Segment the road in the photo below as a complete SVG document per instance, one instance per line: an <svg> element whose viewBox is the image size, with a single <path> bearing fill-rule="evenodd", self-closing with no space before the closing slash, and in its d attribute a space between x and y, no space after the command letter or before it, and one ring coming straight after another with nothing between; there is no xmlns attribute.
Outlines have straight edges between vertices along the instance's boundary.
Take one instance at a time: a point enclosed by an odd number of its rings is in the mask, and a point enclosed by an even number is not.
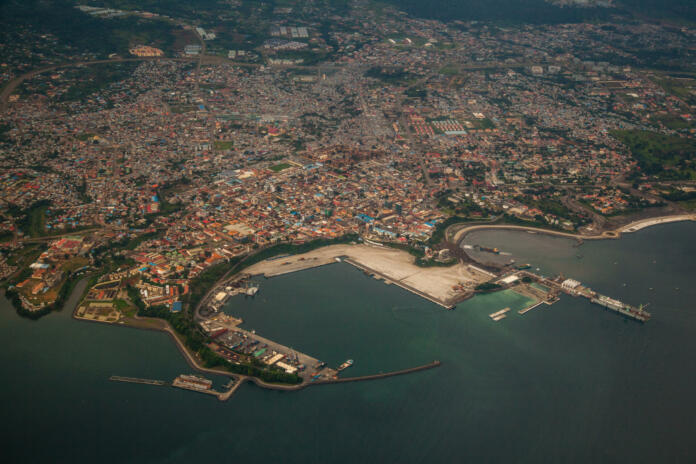
<svg viewBox="0 0 696 464"><path fill-rule="evenodd" d="M451 230L457 227L462 227L454 232L453 232L452 241L459 245L468 233L478 230L490 230L494 229L511 230L520 230L580 240L589 240L612 239L619 238L623 232L629 232L653 225L671 222L686 221L696 221L696 214L679 214L681 215L664 216L644 219L630 223L613 230L608 230L594 235L578 234L534 227L500 224L479 224L466 226L461 224L451 226ZM448 230L447 235L449 236L452 232Z"/></svg>

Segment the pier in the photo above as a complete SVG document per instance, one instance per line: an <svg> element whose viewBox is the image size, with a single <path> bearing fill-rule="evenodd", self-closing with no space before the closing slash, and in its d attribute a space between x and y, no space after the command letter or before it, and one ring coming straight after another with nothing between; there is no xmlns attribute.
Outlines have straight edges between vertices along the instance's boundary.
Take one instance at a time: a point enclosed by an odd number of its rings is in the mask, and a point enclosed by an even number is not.
<svg viewBox="0 0 696 464"><path fill-rule="evenodd" d="M488 316L494 321L496 322L506 317L506 313L512 308L507 307L503 309L493 313Z"/></svg>
<svg viewBox="0 0 696 464"><path fill-rule="evenodd" d="M370 268L349 258L345 257L343 261L363 271L373 277L383 281L388 284L394 284L429 301L449 310L454 309L454 305L448 302L443 301L425 293L403 282L391 278L380 272Z"/></svg>
<svg viewBox="0 0 696 464"><path fill-rule="evenodd" d="M383 373L374 374L356 377L338 378L318 381L307 385L316 385L329 384L353 382L373 380L413 373L439 367L442 363L438 360L433 361L433 362L423 365L411 368Z"/></svg>
<svg viewBox="0 0 696 464"><path fill-rule="evenodd" d="M169 384L165 381L159 380L136 378L130 377L116 376L114 375L109 378L110 381L116 381L121 382L143 384L157 386L165 386Z"/></svg>
<svg viewBox="0 0 696 464"><path fill-rule="evenodd" d="M648 321L651 317L651 314L645 310L643 305L636 307L623 302L598 293L588 287L583 286L580 282L573 279L564 279L560 276L553 279L548 279L526 271L521 271L519 275L528 277L539 283L547 286L552 289L569 295L575 297L582 297L586 298L591 302L629 318L643 323Z"/></svg>

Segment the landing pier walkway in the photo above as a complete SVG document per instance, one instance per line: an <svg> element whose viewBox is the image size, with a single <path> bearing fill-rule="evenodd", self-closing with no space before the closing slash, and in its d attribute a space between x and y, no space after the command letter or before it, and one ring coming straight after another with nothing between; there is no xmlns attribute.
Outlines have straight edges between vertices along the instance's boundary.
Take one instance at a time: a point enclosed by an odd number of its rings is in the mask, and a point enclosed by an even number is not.
<svg viewBox="0 0 696 464"><path fill-rule="evenodd" d="M160 380L146 379L140 378L126 377L113 375L108 379L111 381L116 381L121 382L143 384L157 386L166 386L170 383Z"/></svg>

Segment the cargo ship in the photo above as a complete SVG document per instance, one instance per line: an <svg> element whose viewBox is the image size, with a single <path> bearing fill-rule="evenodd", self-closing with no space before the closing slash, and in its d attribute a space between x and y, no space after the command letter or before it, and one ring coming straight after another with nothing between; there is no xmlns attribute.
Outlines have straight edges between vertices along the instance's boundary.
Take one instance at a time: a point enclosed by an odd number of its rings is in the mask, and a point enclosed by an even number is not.
<svg viewBox="0 0 696 464"><path fill-rule="evenodd" d="M650 320L651 314L645 310L645 306L641 304L638 308L635 308L630 305L603 295L596 294L596 297L591 298L591 302L620 313L627 316L643 322Z"/></svg>
<svg viewBox="0 0 696 464"><path fill-rule="evenodd" d="M337 371L339 371L339 372L351 366L352 366L354 361L351 359L349 359L343 363L338 367Z"/></svg>
<svg viewBox="0 0 696 464"><path fill-rule="evenodd" d="M529 269L531 268L531 264L527 263L528 264L518 265L517 268L519 270L524 270Z"/></svg>

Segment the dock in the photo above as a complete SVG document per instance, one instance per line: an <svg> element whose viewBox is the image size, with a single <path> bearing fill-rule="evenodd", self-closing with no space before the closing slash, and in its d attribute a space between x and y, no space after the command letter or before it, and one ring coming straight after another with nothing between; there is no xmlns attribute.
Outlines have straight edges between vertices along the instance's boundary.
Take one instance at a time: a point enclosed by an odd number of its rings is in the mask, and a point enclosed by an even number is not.
<svg viewBox="0 0 696 464"><path fill-rule="evenodd" d="M549 304L545 301L541 301L539 302L526 308L522 309L518 311L518 314L522 315L531 310L534 309L544 303L545 303Z"/></svg>
<svg viewBox="0 0 696 464"><path fill-rule="evenodd" d="M530 272L522 271L518 275L528 277L539 283L557 291L575 297L582 297L586 298L591 302L629 318L643 323L648 321L651 317L651 314L645 310L643 305L636 307L618 300L600 294L576 280L565 278L559 276L553 279L545 278Z"/></svg>
<svg viewBox="0 0 696 464"><path fill-rule="evenodd" d="M494 321L496 322L506 317L506 313L512 308L508 307L507 307L503 309L493 313L488 316Z"/></svg>
<svg viewBox="0 0 696 464"><path fill-rule="evenodd" d="M345 257L343 261L350 264L366 273L368 275L379 280L383 280L386 284L393 284L402 288L421 297L446 309L450 310L454 309L454 305L448 302L442 301L415 288L405 283L387 276L380 272L370 268L352 259Z"/></svg>
<svg viewBox="0 0 696 464"><path fill-rule="evenodd" d="M159 380L148 379L128 377L118 376L113 375L108 379L111 381L116 381L121 382L143 384L157 386L165 386L169 384L165 381Z"/></svg>

